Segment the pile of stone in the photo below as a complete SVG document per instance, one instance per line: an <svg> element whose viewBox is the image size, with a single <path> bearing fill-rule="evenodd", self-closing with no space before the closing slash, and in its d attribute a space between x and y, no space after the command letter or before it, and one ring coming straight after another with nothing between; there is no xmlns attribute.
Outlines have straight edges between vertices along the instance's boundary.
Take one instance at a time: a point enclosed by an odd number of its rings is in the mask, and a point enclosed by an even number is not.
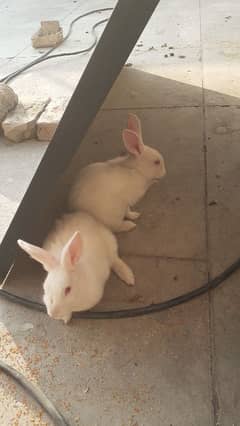
<svg viewBox="0 0 240 426"><path fill-rule="evenodd" d="M48 98L35 101L27 99L27 98L19 100L17 96L9 86L3 83L4 84L0 84L0 125L5 137L11 141L16 142L20 142L25 140L34 138L43 141L51 141L60 120L68 103L68 99L64 98L60 98L52 101Z"/></svg>

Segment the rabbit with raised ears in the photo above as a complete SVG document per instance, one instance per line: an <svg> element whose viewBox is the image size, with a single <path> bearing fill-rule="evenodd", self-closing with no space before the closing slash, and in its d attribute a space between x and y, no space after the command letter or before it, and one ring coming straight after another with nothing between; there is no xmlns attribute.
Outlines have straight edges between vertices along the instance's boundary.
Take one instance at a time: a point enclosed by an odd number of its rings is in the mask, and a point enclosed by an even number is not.
<svg viewBox="0 0 240 426"><path fill-rule="evenodd" d="M128 154L122 157L118 157L104 162L90 164L82 169L76 179L70 191L69 200L69 206L70 210L83 210L89 213L109 228L114 232L129 231L137 225L132 221L139 217L140 213L130 210L144 195L150 186L164 176L166 172L164 160L161 154L156 150L148 146L144 145L142 136L141 123L139 118L133 114L129 114L127 128L123 130L122 135Z"/></svg>
<svg viewBox="0 0 240 426"><path fill-rule="evenodd" d="M101 299L103 295L105 284L110 274L111 269L128 285L134 285L134 276L131 270L118 255L118 248L116 238L108 229L86 213L80 212L65 215L57 223L55 227L48 236L42 248L33 245L18 239L18 245L35 260L42 264L47 273L47 275L43 285L44 293L43 299L46 306L48 315L52 318L62 320L66 323L72 318L72 312L88 310L97 304Z"/></svg>

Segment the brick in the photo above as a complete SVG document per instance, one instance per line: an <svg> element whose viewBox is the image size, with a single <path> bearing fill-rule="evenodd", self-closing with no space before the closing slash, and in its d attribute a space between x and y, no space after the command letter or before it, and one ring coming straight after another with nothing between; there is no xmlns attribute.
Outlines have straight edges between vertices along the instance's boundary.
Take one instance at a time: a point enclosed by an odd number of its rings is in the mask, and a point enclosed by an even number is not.
<svg viewBox="0 0 240 426"><path fill-rule="evenodd" d="M43 21L42 20L40 29L32 36L32 46L35 48L51 47L56 45L62 42L63 40L63 32L61 27L60 26L58 21Z"/></svg>
<svg viewBox="0 0 240 426"><path fill-rule="evenodd" d="M46 108L42 114L39 118L37 124L37 136L38 140L43 141L51 141L52 138L55 132L59 122L61 119L67 105L69 98L59 98L52 101L48 104Z"/></svg>
<svg viewBox="0 0 240 426"><path fill-rule="evenodd" d="M44 100L36 101L30 100L26 100L23 102L18 103L18 104L14 111L10 112L2 123L2 126L5 137L14 142L19 142L36 137L36 123L39 117L44 110L50 99L46 99Z"/></svg>

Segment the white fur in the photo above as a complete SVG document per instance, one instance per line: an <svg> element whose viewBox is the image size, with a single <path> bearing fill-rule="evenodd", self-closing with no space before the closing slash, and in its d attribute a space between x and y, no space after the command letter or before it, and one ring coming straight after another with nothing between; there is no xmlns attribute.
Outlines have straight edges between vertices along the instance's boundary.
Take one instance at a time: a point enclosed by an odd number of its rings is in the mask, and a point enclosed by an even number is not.
<svg viewBox="0 0 240 426"><path fill-rule="evenodd" d="M127 231L134 228L135 224L130 220L123 219L136 219L139 214L130 210L144 195L151 185L165 175L166 171L163 156L156 150L144 145L142 140L141 123L137 116L129 114L128 128L123 131L123 137L126 148L130 154L123 157L119 157L105 162L91 164L82 169L71 189L69 197L69 207L72 211L81 209L89 213L112 230L116 232ZM159 164L155 164L156 160Z"/></svg>
<svg viewBox="0 0 240 426"><path fill-rule="evenodd" d="M82 212L64 215L61 219L57 221L55 228L49 234L44 244L42 249L19 240L18 243L22 249L26 251L29 255L42 264L48 273L43 285L44 289L44 300L49 316L58 319L64 320L65 323L69 321L74 311L81 311L90 309L100 301L103 295L105 284L110 274L111 267L128 285L134 284L134 277L130 268L119 258L118 254L117 241L111 232L101 224L87 214ZM65 290L69 286L72 288L69 294L65 295Z"/></svg>

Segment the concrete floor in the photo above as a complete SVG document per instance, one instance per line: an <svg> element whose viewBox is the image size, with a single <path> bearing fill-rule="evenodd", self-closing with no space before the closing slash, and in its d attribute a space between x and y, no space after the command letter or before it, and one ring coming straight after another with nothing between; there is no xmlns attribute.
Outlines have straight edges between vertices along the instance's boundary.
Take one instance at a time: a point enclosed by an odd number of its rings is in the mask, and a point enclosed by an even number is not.
<svg viewBox="0 0 240 426"><path fill-rule="evenodd" d="M142 119L145 142L160 149L165 158L168 174L161 184L152 188L140 205L142 216L135 231L119 238L121 251L133 268L137 277L136 288L127 288L113 276L108 283L105 296L100 307L111 308L142 305L173 297L198 286L221 271L240 255L239 219L240 153L239 134L240 128L239 39L240 5L235 0L185 0L181 2L162 0L128 61L133 65L123 70L86 137L80 152L80 164L110 157L122 151L120 135L128 111L137 112ZM2 301L0 305L0 333L1 357L41 387L56 404L72 425L91 426L238 426L240 422L240 353L239 272L214 292L173 310L141 318L113 321L72 321L68 327L45 316ZM72 18L90 9L114 5L114 1L60 0L50 8L49 2L2 0L0 7L0 74L4 75L36 56L28 41L42 19L59 19L66 26ZM0 232L2 237L47 145L34 141L13 145L0 140ZM85 55L42 64L15 80L12 85L20 95L38 96L48 94L55 97L70 95L89 56ZM0 374L0 424L4 426L51 425L50 421L34 403L8 379ZM72 37L61 50L78 49L89 43L89 27L100 18L95 16L85 20L74 29ZM39 295L39 287L31 289L31 296ZM18 292L24 287L19 281ZM11 30L11 37L5 36Z"/></svg>

